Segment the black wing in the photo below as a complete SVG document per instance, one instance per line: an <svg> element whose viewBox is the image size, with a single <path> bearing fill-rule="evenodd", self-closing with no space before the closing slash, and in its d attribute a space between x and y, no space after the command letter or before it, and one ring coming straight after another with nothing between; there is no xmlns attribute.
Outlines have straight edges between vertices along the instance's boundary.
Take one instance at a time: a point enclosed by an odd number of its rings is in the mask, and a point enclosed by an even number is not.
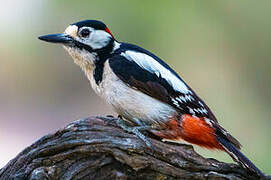
<svg viewBox="0 0 271 180"><path fill-rule="evenodd" d="M161 72L157 71L157 69L151 69L152 64L148 64L147 68L142 67L138 61L134 61L133 58L135 59L138 57L125 56L126 50L110 58L109 61L110 66L115 74L124 82L131 87L140 91L150 96L168 104L169 104L179 111L180 113L194 115L198 117L205 117L216 122L216 118L207 106L194 92L190 87L186 85L180 77L171 69L169 69L173 76L177 77L178 81L182 81L188 90L186 93L176 90L168 79L162 76L162 71L165 70L160 68ZM146 54L146 50L144 50L142 57L148 56L156 62L157 57L148 52L150 54ZM169 66L164 63L162 64L159 62L162 67L168 69ZM163 61L160 58L159 61ZM144 63L146 59L142 62Z"/></svg>
<svg viewBox="0 0 271 180"><path fill-rule="evenodd" d="M206 120L208 120L215 129L215 134L228 140L239 150L241 146L240 143L232 136L222 127L218 123L214 115L209 108L195 93L169 66L160 59L149 52L140 48L136 46L132 46L137 48L135 52L139 52L145 55L131 55L124 54L131 50L126 50L122 47L122 51L117 54L109 59L109 64L115 74L125 83L129 86L150 96L168 104L172 106L182 114L188 114L193 116L202 117ZM184 91L180 90L173 85L174 81L181 81L182 83L177 83L185 86L182 87L187 90ZM169 70L171 74L167 74L170 76L165 76L165 69ZM154 61L159 62L159 66L154 62L153 64L148 61ZM172 82L172 74L174 77Z"/></svg>

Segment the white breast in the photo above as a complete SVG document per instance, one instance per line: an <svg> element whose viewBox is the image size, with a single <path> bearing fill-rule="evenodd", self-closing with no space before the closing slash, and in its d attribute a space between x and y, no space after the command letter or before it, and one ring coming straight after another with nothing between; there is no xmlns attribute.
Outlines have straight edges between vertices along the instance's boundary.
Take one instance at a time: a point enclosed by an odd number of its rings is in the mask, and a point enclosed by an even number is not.
<svg viewBox="0 0 271 180"><path fill-rule="evenodd" d="M105 100L108 104L112 105L115 111L119 114L128 119L136 118L143 121L148 124L158 123L167 121L169 117L171 117L177 113L174 108L139 91L133 89L129 87L120 80L112 71L107 60L104 67L104 68L103 79L102 81L98 86L95 82L93 75L89 76L88 77L93 88L95 92Z"/></svg>

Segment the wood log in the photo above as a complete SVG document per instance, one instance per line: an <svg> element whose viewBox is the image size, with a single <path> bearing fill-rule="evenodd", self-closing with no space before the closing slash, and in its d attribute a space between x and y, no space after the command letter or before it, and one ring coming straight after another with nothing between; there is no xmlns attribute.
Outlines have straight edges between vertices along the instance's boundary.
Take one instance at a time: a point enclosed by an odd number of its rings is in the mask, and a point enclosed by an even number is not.
<svg viewBox="0 0 271 180"><path fill-rule="evenodd" d="M260 179L257 175L250 173L238 165L234 164L220 162L214 159L205 158L196 153L191 145L165 143L152 136L148 136L152 145L152 149L148 148L143 141L139 139L135 136L126 132L116 125L116 119L112 117L91 117L79 120L71 123L64 128L52 134L46 135L25 149L20 153L4 167L0 171L0 180L19 179L41 180L50 179L148 179L156 179L160 180L167 179L235 179ZM271 179L269 175L261 178L264 179Z"/></svg>

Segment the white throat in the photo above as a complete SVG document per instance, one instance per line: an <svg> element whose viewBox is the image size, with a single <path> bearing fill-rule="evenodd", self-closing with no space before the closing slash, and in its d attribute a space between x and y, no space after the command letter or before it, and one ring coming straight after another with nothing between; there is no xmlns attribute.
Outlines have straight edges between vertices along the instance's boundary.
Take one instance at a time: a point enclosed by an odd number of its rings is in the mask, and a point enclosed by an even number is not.
<svg viewBox="0 0 271 180"><path fill-rule="evenodd" d="M67 46L63 45L64 49L71 55L74 61L74 63L78 65L84 72L85 73L89 80L93 79L91 76L93 75L93 71L95 67L95 61L99 61L97 53L93 52L91 53L83 49L82 50L77 48ZM114 41L113 46L114 46L112 51L111 53L120 48L120 43L119 43L116 41Z"/></svg>

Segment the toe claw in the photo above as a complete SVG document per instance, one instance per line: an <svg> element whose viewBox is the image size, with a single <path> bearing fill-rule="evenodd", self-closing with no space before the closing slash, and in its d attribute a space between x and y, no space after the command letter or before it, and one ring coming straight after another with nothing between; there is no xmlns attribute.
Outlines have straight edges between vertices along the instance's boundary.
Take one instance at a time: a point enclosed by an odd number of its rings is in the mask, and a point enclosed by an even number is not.
<svg viewBox="0 0 271 180"><path fill-rule="evenodd" d="M126 131L134 134L135 135L145 143L147 147L153 151L152 145L145 135L139 131L147 130L151 128L151 126L142 126L132 127L128 127L122 119L117 119L117 122L116 122L120 127Z"/></svg>

